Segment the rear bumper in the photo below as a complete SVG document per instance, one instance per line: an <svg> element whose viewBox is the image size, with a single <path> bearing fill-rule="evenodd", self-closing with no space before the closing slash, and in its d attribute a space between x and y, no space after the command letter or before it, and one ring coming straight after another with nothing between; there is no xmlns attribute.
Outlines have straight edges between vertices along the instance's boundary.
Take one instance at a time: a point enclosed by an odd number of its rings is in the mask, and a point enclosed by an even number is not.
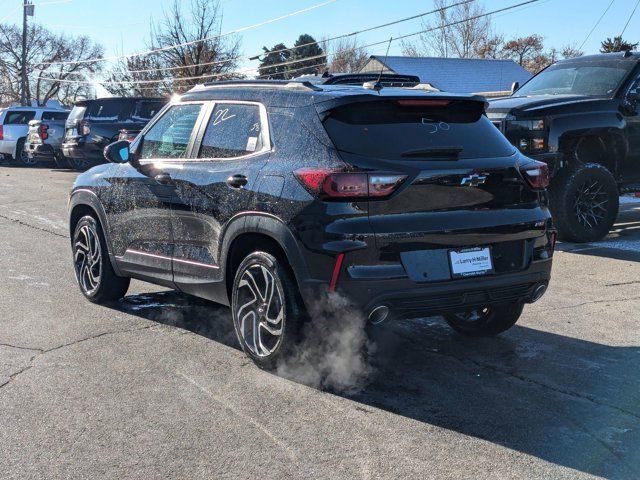
<svg viewBox="0 0 640 480"><path fill-rule="evenodd" d="M406 278L379 280L352 280L347 275L339 281L337 292L346 297L360 310L367 315L379 306L389 307L391 318L399 319L406 318L416 318L507 303L530 303L538 299L534 297L537 287L549 285L551 275L552 259L533 261L526 270L517 273L482 276L443 282L423 283L414 282ZM308 286L316 289L320 286L316 284ZM319 298L317 290L312 298ZM309 299L310 288L305 298Z"/></svg>
<svg viewBox="0 0 640 480"><path fill-rule="evenodd" d="M81 160L86 160L97 164L100 163L106 163L103 152L103 148L94 143L81 141L79 142L70 142L62 144L62 152L65 157Z"/></svg>
<svg viewBox="0 0 640 480"><path fill-rule="evenodd" d="M49 144L37 144L27 143L25 146L25 150L27 154L30 158L36 158L42 160L49 160L53 161L55 157L56 152L53 146Z"/></svg>

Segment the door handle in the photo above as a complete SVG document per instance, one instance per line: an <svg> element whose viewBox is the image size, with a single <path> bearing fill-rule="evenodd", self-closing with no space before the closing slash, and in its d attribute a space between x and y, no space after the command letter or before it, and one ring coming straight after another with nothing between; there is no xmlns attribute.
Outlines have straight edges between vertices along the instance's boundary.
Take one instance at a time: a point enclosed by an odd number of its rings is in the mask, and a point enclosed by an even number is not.
<svg viewBox="0 0 640 480"><path fill-rule="evenodd" d="M164 172L158 174L154 176L155 181L161 184L166 185L170 184L172 181L172 179L169 173Z"/></svg>
<svg viewBox="0 0 640 480"><path fill-rule="evenodd" d="M239 189L240 188L245 187L248 182L248 180L246 176L240 174L236 174L229 177L228 178L226 182L230 187Z"/></svg>

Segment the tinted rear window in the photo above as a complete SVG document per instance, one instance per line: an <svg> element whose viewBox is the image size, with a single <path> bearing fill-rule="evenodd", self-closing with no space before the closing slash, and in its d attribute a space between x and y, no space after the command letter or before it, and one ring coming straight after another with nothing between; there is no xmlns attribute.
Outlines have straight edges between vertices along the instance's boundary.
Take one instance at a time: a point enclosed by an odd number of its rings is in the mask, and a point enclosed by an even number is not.
<svg viewBox="0 0 640 480"><path fill-rule="evenodd" d="M166 102L160 101L140 101L136 103L132 118L135 120L140 120L147 121L154 117L164 106Z"/></svg>
<svg viewBox="0 0 640 480"><path fill-rule="evenodd" d="M43 112L42 116L42 120L45 121L49 121L66 120L69 115L69 112L55 112L52 111L48 112Z"/></svg>
<svg viewBox="0 0 640 480"><path fill-rule="evenodd" d="M390 101L377 101L349 104L334 109L324 121L324 125L331 139L339 150L361 155L389 159L432 157L454 153L459 159L509 156L514 153L514 148L483 114L484 104L474 101L463 101L403 99Z"/></svg>
<svg viewBox="0 0 640 480"><path fill-rule="evenodd" d="M126 100L107 100L103 101L97 100L88 104L84 119L91 121L117 121L131 117L135 106L136 101Z"/></svg>
<svg viewBox="0 0 640 480"><path fill-rule="evenodd" d="M7 111L3 124L6 125L26 125L30 120L34 119L35 115L35 111Z"/></svg>

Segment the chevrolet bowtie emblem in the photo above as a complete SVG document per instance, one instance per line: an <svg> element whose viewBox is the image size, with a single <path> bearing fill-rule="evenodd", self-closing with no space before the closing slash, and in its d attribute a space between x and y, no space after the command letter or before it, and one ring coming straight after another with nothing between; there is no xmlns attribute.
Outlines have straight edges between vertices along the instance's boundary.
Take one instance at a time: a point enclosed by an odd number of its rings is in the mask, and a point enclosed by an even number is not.
<svg viewBox="0 0 640 480"><path fill-rule="evenodd" d="M477 186L481 185L485 183L487 177L483 175L473 174L471 176L465 177L461 180L460 185L465 186Z"/></svg>

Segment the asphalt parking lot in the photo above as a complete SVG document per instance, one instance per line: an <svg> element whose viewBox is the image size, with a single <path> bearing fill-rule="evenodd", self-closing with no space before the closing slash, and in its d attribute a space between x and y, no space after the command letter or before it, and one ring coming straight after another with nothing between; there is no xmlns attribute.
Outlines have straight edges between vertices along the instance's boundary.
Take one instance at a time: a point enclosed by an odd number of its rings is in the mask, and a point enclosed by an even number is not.
<svg viewBox="0 0 640 480"><path fill-rule="evenodd" d="M374 351L367 360L372 373L364 389L356 392L317 389L257 369L238 349L227 309L135 281L126 299L109 307L92 305L81 296L73 277L66 219L67 194L76 172L0 167L0 478L275 478L454 478L640 478L640 203L624 204L616 230L603 243L584 245L561 244L556 255L551 289L541 301L528 307L518 325L497 339L470 339L457 336L438 318L384 324L373 333Z"/></svg>

